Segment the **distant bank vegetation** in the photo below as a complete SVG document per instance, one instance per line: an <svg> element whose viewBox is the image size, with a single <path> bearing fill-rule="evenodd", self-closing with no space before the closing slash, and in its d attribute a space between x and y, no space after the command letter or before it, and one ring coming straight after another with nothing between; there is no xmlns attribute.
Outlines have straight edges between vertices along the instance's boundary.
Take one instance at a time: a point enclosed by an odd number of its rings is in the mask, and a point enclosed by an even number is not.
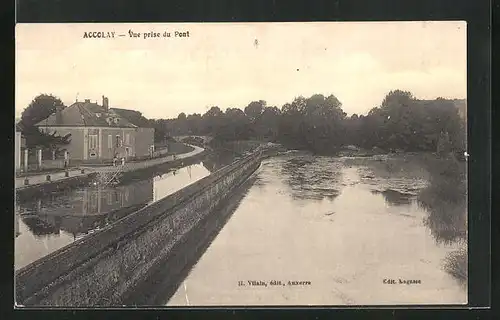
<svg viewBox="0 0 500 320"><path fill-rule="evenodd" d="M147 119L138 111L129 110L126 116L133 123L141 127L151 127L155 129L155 143L166 143L171 136L192 135L207 135L215 138L214 143L244 140L270 141L280 143L289 148L308 150L318 154L331 154L350 147L379 152L399 151L412 152L426 151L446 153L464 150L466 142L465 101L453 99L418 100L408 91L395 90L388 93L380 105L372 109L365 115L354 114L349 116L343 111L341 102L333 95L314 94L308 98L300 96L282 106L268 106L265 100L252 101L242 109L231 107L223 111L217 106L212 107L202 115L197 113L188 115L181 113L174 119ZM24 110L20 124L22 126L29 145L50 144L64 145L68 137L46 137L32 125L54 112L57 106L64 106L59 98L51 95L43 94L34 99L32 103Z"/></svg>
<svg viewBox="0 0 500 320"><path fill-rule="evenodd" d="M250 102L243 110L231 107L223 111L218 106L213 106L204 114L181 114L174 119L149 120L156 130L158 136L167 135L209 135L220 141L255 140L277 142L290 148L308 150L318 154L331 154L352 145L366 150L417 152L421 151L440 152L465 151L466 129L465 117L461 117L456 102L461 100L451 100L439 98L434 100L418 100L409 92L397 90L388 93L381 105L374 108L365 115L354 114L348 117L343 110L341 102L333 95L327 96L316 94L308 98L299 97L281 107L269 106L262 100Z"/></svg>

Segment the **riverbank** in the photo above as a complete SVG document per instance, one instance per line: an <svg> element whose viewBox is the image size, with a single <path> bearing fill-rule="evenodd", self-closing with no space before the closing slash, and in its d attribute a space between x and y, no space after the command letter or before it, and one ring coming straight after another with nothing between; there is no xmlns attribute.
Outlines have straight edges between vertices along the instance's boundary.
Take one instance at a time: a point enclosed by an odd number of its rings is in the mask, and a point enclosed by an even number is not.
<svg viewBox="0 0 500 320"><path fill-rule="evenodd" d="M137 177L155 173L159 170L166 170L170 168L181 166L186 162L199 161L205 154L205 149L198 147L189 145L192 151L182 154L170 155L160 158L151 159L139 162L131 162L122 167L107 166L93 167L83 167L65 172L59 172L51 174L43 174L30 176L28 179L29 184L25 185L25 177L16 178L15 184L16 192L16 197L21 200L44 194L77 187L90 183L94 179L102 172L119 172L123 181L126 181Z"/></svg>

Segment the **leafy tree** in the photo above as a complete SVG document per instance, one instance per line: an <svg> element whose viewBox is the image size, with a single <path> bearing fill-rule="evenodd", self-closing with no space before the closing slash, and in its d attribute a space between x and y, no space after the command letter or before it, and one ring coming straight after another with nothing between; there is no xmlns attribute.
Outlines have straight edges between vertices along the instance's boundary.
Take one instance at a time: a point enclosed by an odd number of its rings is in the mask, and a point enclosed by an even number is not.
<svg viewBox="0 0 500 320"><path fill-rule="evenodd" d="M37 148L51 149L53 154L63 146L69 144L71 135L59 136L56 132L50 133L41 131L34 125L47 118L58 109L56 108L64 109L65 107L61 100L53 95L41 94L33 99L26 109L22 113L20 124L23 134L26 140L26 145L28 149Z"/></svg>
<svg viewBox="0 0 500 320"><path fill-rule="evenodd" d="M71 134L69 134L62 136L57 135L57 131L50 133L44 132L39 130L39 128L33 126L31 127L26 127L23 132L26 140L26 146L28 149L39 148L46 149L50 149L55 152L65 145L69 144L71 141Z"/></svg>
<svg viewBox="0 0 500 320"><path fill-rule="evenodd" d="M249 138L249 126L248 128L249 121L247 117L243 111L237 108L228 108L222 117L219 127L216 130L215 136L219 139L228 140L243 140Z"/></svg>
<svg viewBox="0 0 500 320"><path fill-rule="evenodd" d="M271 107L266 107L262 113L260 118L256 121L255 126L255 133L258 138L265 140L275 141L278 137L279 131L279 127L281 112L276 106Z"/></svg>
<svg viewBox="0 0 500 320"><path fill-rule="evenodd" d="M63 102L58 98L52 95L46 94L41 94L34 98L30 104L24 110L21 117L21 125L24 127L32 127L37 123L49 117L53 113L55 112L57 107L65 108Z"/></svg>
<svg viewBox="0 0 500 320"><path fill-rule="evenodd" d="M293 135L297 139L300 135L307 148L319 153L328 153L333 151L342 143L341 139L342 123L346 115L342 110L340 101L335 96L331 95L326 98L320 94L316 94L307 99L299 98L286 110L296 115L292 121L295 121L294 129L296 130Z"/></svg>
<svg viewBox="0 0 500 320"><path fill-rule="evenodd" d="M186 120L187 122L188 134L199 135L201 134L203 130L202 125L203 125L202 120L202 116L199 114L192 114L187 116Z"/></svg>
<svg viewBox="0 0 500 320"><path fill-rule="evenodd" d="M395 90L388 93L384 99L380 108L381 115L384 119L384 125L381 129L381 134L383 142L381 146L386 149L394 150L395 149L408 149L410 137L413 130L411 121L410 123L411 111L415 104L415 100L413 96L410 92L399 90Z"/></svg>
<svg viewBox="0 0 500 320"><path fill-rule="evenodd" d="M246 108L245 106L244 112L250 120L252 122L254 122L260 117L264 110L266 106L266 101L262 100L258 100L260 101L254 101L250 103Z"/></svg>
<svg viewBox="0 0 500 320"><path fill-rule="evenodd" d="M438 155L443 156L448 155L452 150L452 144L450 140L450 136L449 136L448 132L442 132L439 137L437 145L437 150Z"/></svg>
<svg viewBox="0 0 500 320"><path fill-rule="evenodd" d="M279 127L279 141L285 145L295 148L306 148L307 144L305 137L303 134L304 130L304 118L306 103L306 98L299 96L294 99L291 103L284 104L281 110L281 119Z"/></svg>
<svg viewBox="0 0 500 320"><path fill-rule="evenodd" d="M202 116L204 124L204 128L207 134L214 133L217 131L222 123L222 118L224 114L218 106L213 106Z"/></svg>
<svg viewBox="0 0 500 320"><path fill-rule="evenodd" d="M154 142L158 144L162 144L166 143L168 136L172 134L172 133L168 131L168 129L167 120L163 119L151 119L150 122L150 127L154 128Z"/></svg>

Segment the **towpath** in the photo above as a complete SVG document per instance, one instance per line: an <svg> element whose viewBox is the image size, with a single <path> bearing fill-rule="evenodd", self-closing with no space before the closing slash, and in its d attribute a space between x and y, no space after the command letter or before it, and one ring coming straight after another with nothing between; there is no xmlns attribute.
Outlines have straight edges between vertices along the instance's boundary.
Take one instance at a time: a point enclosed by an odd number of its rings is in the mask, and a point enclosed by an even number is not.
<svg viewBox="0 0 500 320"><path fill-rule="evenodd" d="M15 181L15 186L16 190L20 190L26 188L59 182L68 179L76 177L83 177L95 172L113 172L117 171L117 167L111 166L89 167L79 166L81 168L69 170L69 177L65 177L65 172L47 173L25 177L18 177ZM128 172L146 168L180 159L184 159L192 157L199 154L204 151L204 149L193 145L188 145L195 149L191 152L175 155L175 157L171 155L164 157L158 158L137 162L132 162L126 163L124 167L119 168L121 172ZM25 185L25 178L29 180L29 185ZM47 181L47 175L50 175L50 181Z"/></svg>
<svg viewBox="0 0 500 320"><path fill-rule="evenodd" d="M176 160L181 159L189 158L199 154L206 149L191 145L187 145L194 148L194 150L190 152L181 154L173 155L169 155L164 157L158 158L142 161L125 163L125 166L119 166L119 171L124 172L128 172L146 168L158 165ZM90 172L116 172L118 167L112 166L100 166L98 167L81 167Z"/></svg>

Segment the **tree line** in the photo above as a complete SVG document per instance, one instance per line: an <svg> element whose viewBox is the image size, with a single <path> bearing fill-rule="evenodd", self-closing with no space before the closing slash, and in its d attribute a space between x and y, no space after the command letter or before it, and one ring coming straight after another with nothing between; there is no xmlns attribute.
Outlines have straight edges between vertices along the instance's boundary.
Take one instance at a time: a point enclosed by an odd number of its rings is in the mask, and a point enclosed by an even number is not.
<svg viewBox="0 0 500 320"><path fill-rule="evenodd" d="M131 112L127 117L133 123L142 127L150 127L155 129L155 143L161 143L176 135L209 135L220 141L256 140L280 143L289 148L309 150L318 154L331 154L348 145L353 145L366 149L378 148L387 151L395 150L408 151L455 151L464 150L466 135L465 122L459 115L458 110L453 101L441 98L433 100L418 100L409 91L395 90L388 93L380 105L372 109L365 115L354 114L349 116L343 111L341 102L333 95L315 94L307 98L300 96L279 108L275 106L268 106L265 100L253 101L243 108L230 107L223 111L217 106L212 106L203 114L196 113L187 115L181 112L175 119L147 119L139 112ZM34 124L48 117L58 107L65 107L59 98L44 94L35 98L29 106L24 110L20 124L29 146L63 144L67 143L70 137L62 137L40 133Z"/></svg>
<svg viewBox="0 0 500 320"><path fill-rule="evenodd" d="M333 153L348 145L353 145L366 149L378 148L387 151L401 150L410 152L427 151L461 151L465 150L466 125L453 101L441 98L433 100L418 100L409 91L395 90L388 93L380 105L372 109L365 115L354 114L349 116L343 111L341 102L333 95L326 96L319 94L315 94L308 98L300 96L279 108L275 106L267 106L266 101L260 100L250 102L243 110L232 106L223 111L215 105L202 115L197 113L188 115L181 113L176 119L153 120L153 125L160 135L209 135L219 140L225 141L253 139L280 143L290 148L309 150L318 154L326 154Z"/></svg>

